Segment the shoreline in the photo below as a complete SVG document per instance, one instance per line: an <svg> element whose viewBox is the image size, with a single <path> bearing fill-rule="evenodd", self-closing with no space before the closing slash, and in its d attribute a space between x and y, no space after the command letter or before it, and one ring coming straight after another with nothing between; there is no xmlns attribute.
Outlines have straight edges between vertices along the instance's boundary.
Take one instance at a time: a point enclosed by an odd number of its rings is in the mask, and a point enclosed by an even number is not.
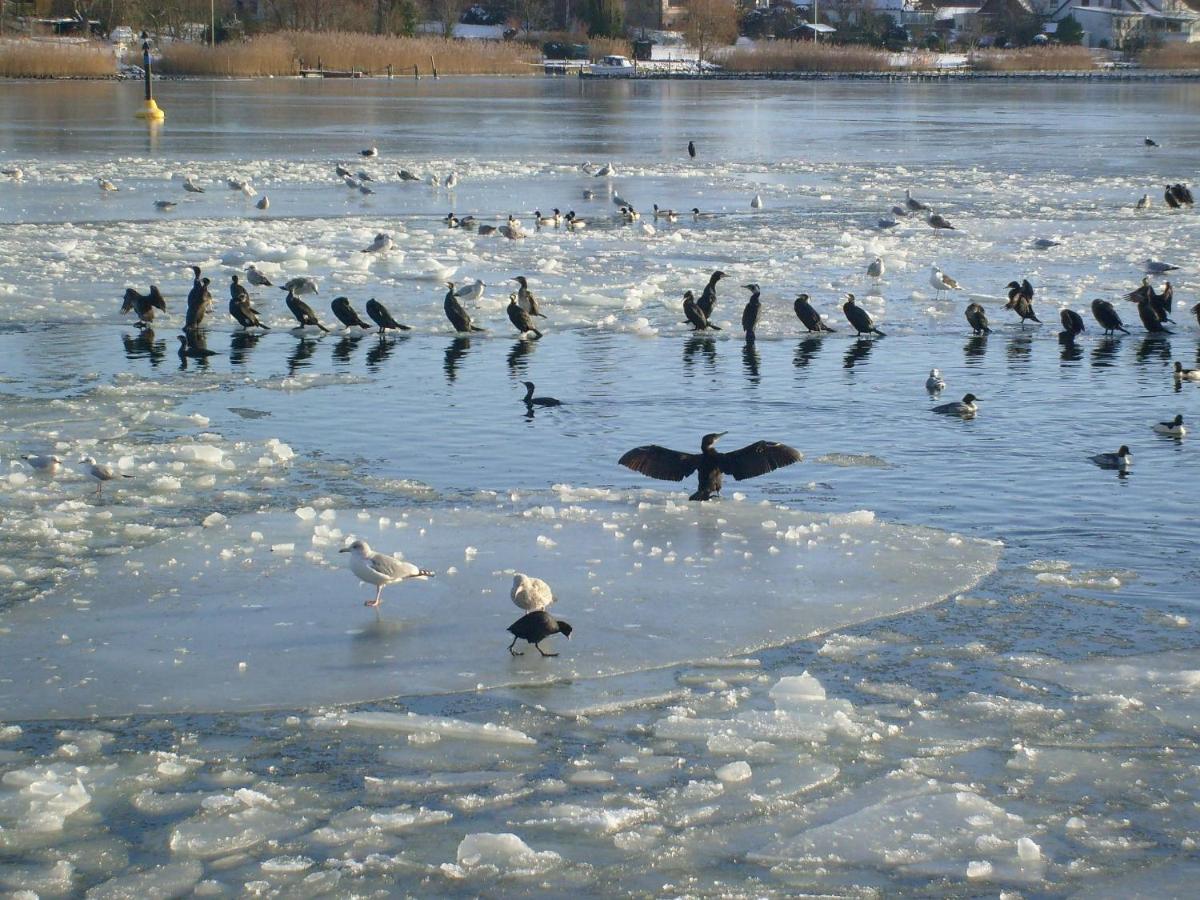
<svg viewBox="0 0 1200 900"><path fill-rule="evenodd" d="M708 72L701 74L685 72L650 72L631 75L585 74L554 76L540 73L518 74L494 74L488 73L441 75L439 79L491 78L498 79L550 78L555 79L577 78L582 80L617 81L825 81L949 82L1017 80L1022 81L1053 81L1064 80L1087 81L1200 81L1200 69L1135 69L1131 70L1038 70L1004 71L946 70L829 72L824 71L770 72ZM298 75L232 76L206 75L155 76L155 81L170 82L193 81L325 80L318 77ZM124 82L141 81L134 77L119 75L66 75L62 76L12 76L0 78L0 83L101 81ZM364 74L353 79L334 79L357 81L413 81L413 77Z"/></svg>

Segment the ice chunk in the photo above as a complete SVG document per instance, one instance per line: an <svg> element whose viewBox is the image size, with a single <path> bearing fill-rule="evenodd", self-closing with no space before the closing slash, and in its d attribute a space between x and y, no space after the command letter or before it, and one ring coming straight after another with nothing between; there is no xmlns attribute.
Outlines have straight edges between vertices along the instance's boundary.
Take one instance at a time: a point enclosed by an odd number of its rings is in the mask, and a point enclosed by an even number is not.
<svg viewBox="0 0 1200 900"><path fill-rule="evenodd" d="M504 871L544 871L561 861L561 857L553 851L536 852L516 835L511 833L473 833L463 838L457 849L457 861L459 866L468 869L481 866L487 866Z"/></svg>
<svg viewBox="0 0 1200 900"><path fill-rule="evenodd" d="M729 763L718 768L715 772L716 777L723 783L731 784L747 781L752 777L752 771L750 765L744 761L737 761Z"/></svg>
<svg viewBox="0 0 1200 900"><path fill-rule="evenodd" d="M770 692L770 696L778 706L785 706L800 700L826 700L826 693L820 682L805 670L800 676L786 676L780 679Z"/></svg>
<svg viewBox="0 0 1200 900"><path fill-rule="evenodd" d="M203 867L201 863L190 860L185 862L164 864L142 871L118 876L89 889L86 894L87 900L143 900L150 897L177 897L187 895L203 876Z"/></svg>
<svg viewBox="0 0 1200 900"><path fill-rule="evenodd" d="M432 732L444 737L473 741L532 746L537 742L529 736L515 729L493 723L478 724L462 720L406 713L363 712L340 715L336 714L319 717L310 720L310 724L319 729L351 728L411 734L415 733Z"/></svg>

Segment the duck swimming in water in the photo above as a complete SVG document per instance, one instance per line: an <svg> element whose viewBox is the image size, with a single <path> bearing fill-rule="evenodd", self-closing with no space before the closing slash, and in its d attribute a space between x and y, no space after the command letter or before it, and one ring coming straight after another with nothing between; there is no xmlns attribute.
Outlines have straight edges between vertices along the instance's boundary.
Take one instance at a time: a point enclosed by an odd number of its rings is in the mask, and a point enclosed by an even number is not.
<svg viewBox="0 0 1200 900"><path fill-rule="evenodd" d="M971 418L976 415L978 398L973 394L968 393L961 400L934 407L932 411L937 414L957 416L964 418Z"/></svg>
<svg viewBox="0 0 1200 900"><path fill-rule="evenodd" d="M1157 433L1173 437L1182 437L1186 435L1186 429L1184 425L1182 414L1177 414L1173 420L1166 422L1161 422L1157 423L1153 426L1153 430Z"/></svg>
<svg viewBox="0 0 1200 900"><path fill-rule="evenodd" d="M1176 380L1185 381L1200 382L1200 369L1185 369L1179 361L1174 362L1174 376Z"/></svg>
<svg viewBox="0 0 1200 900"><path fill-rule="evenodd" d="M1116 453L1104 453L1093 455L1088 459L1101 468L1126 470L1132 463L1132 456L1128 446L1122 445Z"/></svg>

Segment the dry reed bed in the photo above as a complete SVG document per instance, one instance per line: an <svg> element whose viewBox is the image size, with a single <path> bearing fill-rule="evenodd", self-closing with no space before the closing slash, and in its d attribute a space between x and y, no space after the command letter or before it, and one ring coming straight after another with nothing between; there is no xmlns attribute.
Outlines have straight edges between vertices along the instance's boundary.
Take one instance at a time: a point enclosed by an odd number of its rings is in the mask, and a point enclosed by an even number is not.
<svg viewBox="0 0 1200 900"><path fill-rule="evenodd" d="M1063 71L1080 71L1091 70L1096 67L1093 55L1085 47L1053 45L1042 47L1030 47L1012 50L996 51L980 51L970 54L969 64L975 71L992 72Z"/></svg>
<svg viewBox="0 0 1200 900"><path fill-rule="evenodd" d="M396 74L410 73L415 65L423 74L429 74L433 63L440 74L455 75L483 74L506 75L529 74L535 70L528 64L539 62L540 54L536 48L513 42L463 41L436 37L394 37L345 32L306 32L287 31L211 48L192 44L172 44L165 47L160 70L166 74L220 76L296 75L301 65L315 68L319 62L326 69L360 71L377 74L385 72L390 64Z"/></svg>
<svg viewBox="0 0 1200 900"><path fill-rule="evenodd" d="M65 43L31 40L0 40L0 78L19 78L105 77L117 75L117 63L112 48L106 45L89 43Z"/></svg>
<svg viewBox="0 0 1200 900"><path fill-rule="evenodd" d="M739 49L730 51L717 60L728 72L875 72L890 71L896 68L889 60L887 51L855 46L839 46L800 41L766 41L751 49Z"/></svg>
<svg viewBox="0 0 1200 900"><path fill-rule="evenodd" d="M1139 57L1139 61L1143 67L1150 69L1200 69L1200 44L1173 44L1145 50Z"/></svg>

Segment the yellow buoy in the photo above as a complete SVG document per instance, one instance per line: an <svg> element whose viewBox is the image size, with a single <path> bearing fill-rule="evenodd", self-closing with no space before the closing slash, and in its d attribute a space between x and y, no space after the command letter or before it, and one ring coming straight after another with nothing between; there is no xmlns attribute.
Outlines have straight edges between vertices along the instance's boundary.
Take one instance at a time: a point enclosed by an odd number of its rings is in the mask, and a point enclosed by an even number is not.
<svg viewBox="0 0 1200 900"><path fill-rule="evenodd" d="M159 107L154 99L147 99L144 103L143 108L135 113L135 117L143 119L160 121L165 120L165 112Z"/></svg>

